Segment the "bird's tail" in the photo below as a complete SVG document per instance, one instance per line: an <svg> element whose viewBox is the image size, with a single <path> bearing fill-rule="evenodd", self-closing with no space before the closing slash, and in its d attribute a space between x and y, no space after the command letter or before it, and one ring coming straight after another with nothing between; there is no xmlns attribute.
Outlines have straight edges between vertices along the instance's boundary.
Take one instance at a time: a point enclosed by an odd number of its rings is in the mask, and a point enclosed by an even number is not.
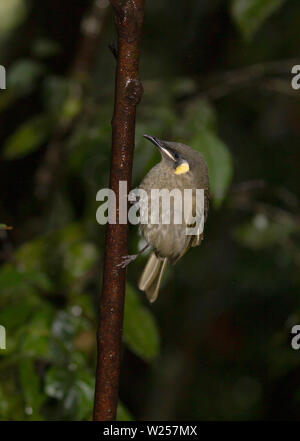
<svg viewBox="0 0 300 441"><path fill-rule="evenodd" d="M156 256L154 252L152 252L149 258L142 274L140 278L138 286L143 291L145 291L148 300L152 303L157 299L162 278L167 262L168 258L161 259Z"/></svg>

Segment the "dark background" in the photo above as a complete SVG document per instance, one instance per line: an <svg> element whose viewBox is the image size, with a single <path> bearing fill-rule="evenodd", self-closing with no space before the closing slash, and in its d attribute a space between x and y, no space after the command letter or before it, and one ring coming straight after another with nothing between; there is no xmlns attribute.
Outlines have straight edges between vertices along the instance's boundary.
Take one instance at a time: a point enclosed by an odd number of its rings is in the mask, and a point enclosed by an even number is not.
<svg viewBox="0 0 300 441"><path fill-rule="evenodd" d="M160 157L142 137L143 133L188 144L202 152L208 163L213 197L202 246L191 250L175 267L168 268L157 303L150 306L137 287L137 280L147 257L141 257L129 267L124 332L124 348L118 419L157 420L221 420L300 419L300 353L291 348L291 327L300 323L299 146L300 92L291 87L291 69L297 62L300 44L300 1L254 0L148 0L142 41L141 76L145 91L142 103L138 106L133 188ZM111 8L106 0L95 2L83 0L1 0L0 63L7 68L7 90L0 92L1 132L0 199L0 324L6 327L8 349L0 351L0 420L74 420L91 419L94 387L96 322L102 274L104 227L96 224L96 192L108 185L115 61L107 46L116 39ZM139 246L137 227L130 227L130 250L133 254Z"/></svg>

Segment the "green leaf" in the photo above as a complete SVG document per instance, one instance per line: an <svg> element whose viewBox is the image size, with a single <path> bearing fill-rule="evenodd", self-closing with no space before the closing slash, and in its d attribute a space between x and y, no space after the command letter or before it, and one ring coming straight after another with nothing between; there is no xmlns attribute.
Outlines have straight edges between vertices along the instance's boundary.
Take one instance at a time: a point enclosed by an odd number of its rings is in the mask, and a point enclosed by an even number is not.
<svg viewBox="0 0 300 441"><path fill-rule="evenodd" d="M45 400L46 396L42 393L41 380L35 368L33 359L28 358L22 358L19 363L19 377L22 391L22 395L25 403L25 414L29 416L33 420L41 419L39 413L41 406Z"/></svg>
<svg viewBox="0 0 300 441"><path fill-rule="evenodd" d="M52 283L48 277L47 275L42 272L36 271L28 271L24 272L24 277L28 283L32 285L37 288L41 289L45 291L49 291L53 289L53 287Z"/></svg>
<svg viewBox="0 0 300 441"><path fill-rule="evenodd" d="M67 392L66 385L69 383L68 378L68 372L62 368L56 367L51 367L47 372L45 382L45 392L49 397L54 398L58 400L62 400Z"/></svg>
<svg viewBox="0 0 300 441"><path fill-rule="evenodd" d="M222 203L226 195L229 186L231 182L233 169L231 155L228 150L226 145L210 130L202 130L197 133L194 138L190 141L190 145L201 153L202 153L207 163L210 182L210 189L214 199L215 206L219 207Z"/></svg>
<svg viewBox="0 0 300 441"><path fill-rule="evenodd" d="M150 361L156 358L159 352L159 333L156 324L152 315L148 309L144 307L139 297L139 294L128 284L127 286L125 304L124 326L123 335L124 340L131 350L146 361Z"/></svg>
<svg viewBox="0 0 300 441"><path fill-rule="evenodd" d="M233 234L236 239L243 245L249 248L256 250L280 244L284 244L291 234L297 231L297 227L291 218L284 218L279 221L269 221L265 215L261 214L257 214L253 219L252 222L247 222L236 228Z"/></svg>
<svg viewBox="0 0 300 441"><path fill-rule="evenodd" d="M250 39L255 33L267 18L281 6L286 0L233 0L231 10L233 17L245 38Z"/></svg>
<svg viewBox="0 0 300 441"><path fill-rule="evenodd" d="M60 44L56 41L48 39L42 38L36 40L33 44L32 51L35 56L42 58L46 58L50 57L55 56L61 52L61 48Z"/></svg>
<svg viewBox="0 0 300 441"><path fill-rule="evenodd" d="M14 104L17 98L17 94L13 90L9 89L10 90L6 89L7 90L2 90L0 96L0 113L4 112L5 111L13 104Z"/></svg>
<svg viewBox="0 0 300 441"><path fill-rule="evenodd" d="M6 380L7 381L1 381L0 388L0 417L1 421L19 421L24 419L24 406L21 395L18 390L19 384L17 385L15 381L14 382Z"/></svg>
<svg viewBox="0 0 300 441"><path fill-rule="evenodd" d="M49 291L51 287L50 279L56 279L56 286L60 281L67 286L74 285L71 290L75 293L79 286L76 282L83 277L91 269L98 259L98 251L96 246L91 242L84 241L84 232L80 224L69 224L64 228L50 233L26 243L19 248L16 253L17 260L25 270L34 274L39 274L39 281L37 276L35 282L44 283L44 289ZM47 273L48 277L44 276L44 282L41 275ZM46 283L49 282L47 288Z"/></svg>
<svg viewBox="0 0 300 441"><path fill-rule="evenodd" d="M206 100L201 98L202 99L196 99L190 103L187 107L185 111L185 118L186 124L188 131L195 132L201 130L209 130L213 131L216 129L217 117L215 110L211 103Z"/></svg>
<svg viewBox="0 0 300 441"><path fill-rule="evenodd" d="M45 253L46 244L47 236L44 235L43 237L39 237L30 241L25 243L16 250L16 257L19 264L27 271L41 271L43 266L42 264L43 256Z"/></svg>
<svg viewBox="0 0 300 441"><path fill-rule="evenodd" d="M10 160L19 158L25 156L30 153L39 148L46 140L50 133L51 125L48 118L44 116L39 116L31 119L27 121L16 130L6 141L4 145L4 150L3 154L5 159L9 159Z"/></svg>
<svg viewBox="0 0 300 441"><path fill-rule="evenodd" d="M17 298L19 294L27 294L27 296L34 291L33 287L28 283L30 279L26 279L26 273L20 271L11 264L6 264L1 267L0 273L0 291L1 289L0 303L1 305L3 300L11 299L13 294L13 299Z"/></svg>
<svg viewBox="0 0 300 441"><path fill-rule="evenodd" d="M15 328L20 326L24 324L32 312L32 306L30 302L29 303L27 299L10 305L0 309L0 324L6 327L11 331Z"/></svg>
<svg viewBox="0 0 300 441"><path fill-rule="evenodd" d="M35 311L31 318L30 322L24 326L20 328L19 332L20 336L20 351L30 357L36 357L48 360L51 355L51 325L53 318L54 311L50 306L45 303L42 307Z"/></svg>
<svg viewBox="0 0 300 441"><path fill-rule="evenodd" d="M74 81L68 80L64 77L52 76L45 81L43 93L45 105L47 109L51 112L57 117L62 119L66 123L73 119L73 118L77 116L81 109L82 105L81 99L78 95L78 84Z"/></svg>
<svg viewBox="0 0 300 441"><path fill-rule="evenodd" d="M8 226L5 224L0 224L0 230L10 230L14 227Z"/></svg>
<svg viewBox="0 0 300 441"><path fill-rule="evenodd" d="M90 336L94 337L96 330L92 331L90 323L85 317L71 314L65 311L59 311L55 316L51 328L51 359L57 360L57 364L63 365L67 363L76 366L76 368L84 368L86 364L85 353L95 348L95 343L94 338L91 343ZM84 343L84 336L88 335L87 339ZM87 345L92 345L92 347L87 347ZM80 345L81 342L83 346Z"/></svg>
<svg viewBox="0 0 300 441"><path fill-rule="evenodd" d="M89 323L82 317L75 316L65 311L58 311L53 321L52 326L52 333L55 338L59 339L65 343L73 341L74 337L80 332L89 329Z"/></svg>
<svg viewBox="0 0 300 441"><path fill-rule="evenodd" d="M23 21L26 16L29 5L23 0L10 0L9 2L5 1L0 1L0 15L2 19L0 27L0 39L6 36L6 34L10 32Z"/></svg>
<svg viewBox="0 0 300 441"><path fill-rule="evenodd" d="M116 419L118 421L134 421L134 419L133 417L128 410L123 404L123 403L119 401L118 403Z"/></svg>
<svg viewBox="0 0 300 441"><path fill-rule="evenodd" d="M62 406L62 410L65 417L72 419L81 420L88 417L92 412L94 393L94 381L92 375L86 370L72 370L59 367L52 367L47 371L45 382L45 392L50 397L60 401Z"/></svg>
<svg viewBox="0 0 300 441"><path fill-rule="evenodd" d="M38 297L37 293L38 289L45 291L51 291L53 287L47 275L37 270L31 270L27 271L20 266L23 269L16 268L10 264L5 264L0 270L0 289L1 293L0 302L0 306L6 305L7 302L11 303L16 302L20 303L21 297L26 296L26 300L28 304L31 302L38 304Z"/></svg>
<svg viewBox="0 0 300 441"><path fill-rule="evenodd" d="M76 332L76 326L78 319L77 319L66 312L64 311L59 311L56 315L56 316L52 324L52 333L56 338L60 339L64 342L73 338Z"/></svg>
<svg viewBox="0 0 300 441"><path fill-rule="evenodd" d="M65 77L55 76L50 76L45 79L43 90L43 95L45 106L50 112L60 113L65 101L68 97L70 86L69 81Z"/></svg>
<svg viewBox="0 0 300 441"><path fill-rule="evenodd" d="M30 59L24 59L18 61L10 68L7 79L7 84L9 89L14 89L17 94L27 94L31 92L40 76L44 73L45 67L40 63Z"/></svg>
<svg viewBox="0 0 300 441"><path fill-rule="evenodd" d="M98 252L96 247L92 243L86 242L78 242L80 241L71 243L65 251L64 256L64 260L63 264L67 283L71 283L75 281L84 276L97 260L98 256Z"/></svg>
<svg viewBox="0 0 300 441"><path fill-rule="evenodd" d="M70 95L65 101L63 106L62 109L62 115L61 115L64 121L68 122L72 120L74 118L80 113L82 106L81 100L77 97L74 95Z"/></svg>

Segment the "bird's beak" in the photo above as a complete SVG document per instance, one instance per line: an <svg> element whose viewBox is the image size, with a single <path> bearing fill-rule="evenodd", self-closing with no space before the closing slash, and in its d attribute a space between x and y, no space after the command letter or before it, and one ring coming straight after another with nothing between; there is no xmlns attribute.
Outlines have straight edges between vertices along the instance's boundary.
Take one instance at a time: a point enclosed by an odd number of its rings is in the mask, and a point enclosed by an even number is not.
<svg viewBox="0 0 300 441"><path fill-rule="evenodd" d="M161 153L173 160L174 160L174 157L170 148L165 145L165 143L157 138L151 136L146 134L145 134L142 136L152 142L155 146L157 146Z"/></svg>

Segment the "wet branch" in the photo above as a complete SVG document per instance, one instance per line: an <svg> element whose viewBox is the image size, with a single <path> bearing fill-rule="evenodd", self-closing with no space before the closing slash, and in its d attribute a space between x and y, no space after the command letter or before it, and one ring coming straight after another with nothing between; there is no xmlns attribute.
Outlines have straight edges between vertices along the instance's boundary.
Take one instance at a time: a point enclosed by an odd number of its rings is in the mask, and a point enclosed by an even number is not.
<svg viewBox="0 0 300 441"><path fill-rule="evenodd" d="M107 225L104 264L103 283L100 303L98 337L98 349L94 412L94 420L103 421L115 420L117 407L121 356L121 342L126 278L126 270L117 265L121 262L123 256L128 254L128 225L115 223ZM129 189L131 180L134 144L136 107L142 97L143 89L138 75L139 57L139 46L140 34L144 16L145 0L110 0L115 12L115 22L118 34L117 65L115 91L115 104L112 125L112 144L110 178L110 187L117 196L117 206L119 195L119 181L127 181Z"/></svg>

